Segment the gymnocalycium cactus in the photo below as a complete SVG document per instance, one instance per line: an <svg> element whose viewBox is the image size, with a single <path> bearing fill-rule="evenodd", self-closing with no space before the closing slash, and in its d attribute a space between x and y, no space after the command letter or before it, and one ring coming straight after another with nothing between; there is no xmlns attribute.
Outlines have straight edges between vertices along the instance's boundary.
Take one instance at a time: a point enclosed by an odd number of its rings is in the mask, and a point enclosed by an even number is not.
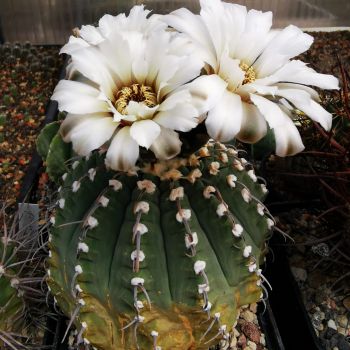
<svg viewBox="0 0 350 350"><path fill-rule="evenodd" d="M72 55L65 80L60 81L51 99L58 101L60 111L67 113L64 120L47 126L38 140L38 150L46 161L48 173L59 184L56 214L52 218L47 276L48 285L59 306L76 327L78 344L83 342L101 350L138 349L205 349L221 340L229 342L239 306L261 300L264 288L260 265L267 250L266 244L275 223L262 202L267 190L250 165L233 146L222 144L235 138L250 143L258 142L268 131L267 123L275 137L277 155L291 155L304 149L299 133L292 120L292 110L298 108L329 130L332 116L315 102L318 93L304 85L309 83L321 87L338 88L336 78L316 73L301 62L289 59L310 47L313 38L293 26L275 33L270 32L272 13L263 13L217 0L201 0L201 13L199 17L182 8L166 16L151 15L141 6L135 6L128 15L103 16L96 27L83 25L60 51Z"/></svg>

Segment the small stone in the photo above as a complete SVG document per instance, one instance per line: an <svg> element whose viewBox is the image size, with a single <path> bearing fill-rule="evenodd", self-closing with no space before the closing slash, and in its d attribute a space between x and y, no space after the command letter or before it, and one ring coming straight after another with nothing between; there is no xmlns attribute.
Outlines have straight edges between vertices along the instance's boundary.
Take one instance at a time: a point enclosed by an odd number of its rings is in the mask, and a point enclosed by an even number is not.
<svg viewBox="0 0 350 350"><path fill-rule="evenodd" d="M234 337L238 338L240 335L240 334L236 328L234 328L233 333Z"/></svg>
<svg viewBox="0 0 350 350"><path fill-rule="evenodd" d="M340 326L341 327L346 328L348 326L349 322L348 318L345 315L341 315L337 317L337 321Z"/></svg>
<svg viewBox="0 0 350 350"><path fill-rule="evenodd" d="M254 323L248 322L242 326L242 331L247 338L255 343L259 343L260 339L261 333L259 329Z"/></svg>
<svg viewBox="0 0 350 350"><path fill-rule="evenodd" d="M233 336L231 340L230 346L233 348L236 348L237 342L237 337Z"/></svg>
<svg viewBox="0 0 350 350"><path fill-rule="evenodd" d="M338 332L339 333L343 335L346 336L347 334L346 328L340 327L339 326L337 330Z"/></svg>
<svg viewBox="0 0 350 350"><path fill-rule="evenodd" d="M332 329L337 330L337 327L334 320L330 319L327 323L327 326Z"/></svg>
<svg viewBox="0 0 350 350"><path fill-rule="evenodd" d="M297 281L305 282L307 278L307 273L305 269L300 268L292 266L291 269L293 275Z"/></svg>
<svg viewBox="0 0 350 350"><path fill-rule="evenodd" d="M263 334L261 334L260 339L260 345L261 343L264 347L266 344L265 335Z"/></svg>
<svg viewBox="0 0 350 350"><path fill-rule="evenodd" d="M242 334L238 337L237 346L238 344L241 348L245 348L247 343L247 340L244 334Z"/></svg>
<svg viewBox="0 0 350 350"><path fill-rule="evenodd" d="M256 350L257 347L255 343L249 340L248 340L247 344L250 349L255 350Z"/></svg>
<svg viewBox="0 0 350 350"><path fill-rule="evenodd" d="M255 315L255 314L247 309L248 310L244 310L241 314L241 316L245 321L249 322L253 322L256 316Z"/></svg>
<svg viewBox="0 0 350 350"><path fill-rule="evenodd" d="M324 330L324 326L321 322L321 324L317 326L317 330L320 332L322 332Z"/></svg>
<svg viewBox="0 0 350 350"><path fill-rule="evenodd" d="M250 304L249 308L251 312L253 312L255 315L257 312L257 303L252 303L254 304Z"/></svg>

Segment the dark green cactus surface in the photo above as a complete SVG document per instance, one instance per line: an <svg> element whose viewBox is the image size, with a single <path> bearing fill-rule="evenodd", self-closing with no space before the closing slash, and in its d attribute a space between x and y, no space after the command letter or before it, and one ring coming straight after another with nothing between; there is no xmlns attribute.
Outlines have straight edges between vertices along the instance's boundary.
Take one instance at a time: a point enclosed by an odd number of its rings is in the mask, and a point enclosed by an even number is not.
<svg viewBox="0 0 350 350"><path fill-rule="evenodd" d="M209 143L187 159L180 159L154 164L139 164L140 169L132 173L113 172L106 169L103 152L94 152L90 157L75 161L63 176L49 240L50 256L48 260L47 282L56 301L64 313L73 320L78 332L78 340L102 350L141 349L206 349L224 339L228 340L240 306L258 301L262 296L262 276L259 267L267 250L266 245L274 222L261 202L266 193L266 188L255 175L250 164L232 147L217 143Z"/></svg>

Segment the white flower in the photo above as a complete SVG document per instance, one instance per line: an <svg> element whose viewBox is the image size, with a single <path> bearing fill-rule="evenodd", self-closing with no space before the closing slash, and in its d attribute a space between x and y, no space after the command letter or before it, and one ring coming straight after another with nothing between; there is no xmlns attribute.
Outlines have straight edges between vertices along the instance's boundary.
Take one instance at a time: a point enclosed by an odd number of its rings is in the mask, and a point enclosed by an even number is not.
<svg viewBox="0 0 350 350"><path fill-rule="evenodd" d="M177 33L166 30L166 25L155 17L146 18L149 12L139 6L133 9L129 16L103 17L98 27L83 27L80 31L80 48L65 47L64 52L70 53L73 69L79 72L77 80L60 80L51 99L59 101L59 110L69 112L62 124L60 131L64 141L71 142L76 153L83 156L107 143L109 147L106 156L106 165L115 170L129 170L134 166L139 156L139 146L149 149L160 159L169 159L177 155L181 149L181 142L177 131L186 132L197 126L201 115L209 110L215 103L215 95L220 94L225 89L225 85L218 76L203 76L193 81L200 73L204 63L193 52L193 46L188 44L188 40Z"/></svg>
<svg viewBox="0 0 350 350"><path fill-rule="evenodd" d="M276 142L276 154L282 156L295 154L304 148L298 131L292 120L292 112L290 108L300 110L327 130L331 128L332 116L318 104L319 100L318 93L305 85L310 85L328 89L338 89L338 80L332 76L317 73L300 60L290 60L305 51L311 46L314 38L292 25L282 30L271 30L272 20L272 13L253 10L247 11L246 7L217 0L200 0L201 8L200 16L192 14L189 10L183 8L175 11L165 17L165 21L172 27L187 35L196 47L199 57L206 62L207 73L220 77L226 87L218 103L209 111L206 121L206 126L210 137L220 141L229 141L235 137L244 142L255 143L265 135L267 130L266 122L274 131Z"/></svg>

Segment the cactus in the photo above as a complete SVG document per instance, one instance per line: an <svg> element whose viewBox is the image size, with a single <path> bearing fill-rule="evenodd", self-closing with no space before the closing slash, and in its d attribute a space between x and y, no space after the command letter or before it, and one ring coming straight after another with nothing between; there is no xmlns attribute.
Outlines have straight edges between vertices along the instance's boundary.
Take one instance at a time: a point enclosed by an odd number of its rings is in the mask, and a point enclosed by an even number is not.
<svg viewBox="0 0 350 350"><path fill-rule="evenodd" d="M45 275L43 266L44 258L42 242L44 229L32 231L30 236L27 231L29 226L19 227L20 216L19 212L13 217L11 225L7 225L5 212L5 208L2 208L0 215L4 222L1 222L0 247L0 348L22 349L25 348L24 343L29 345L37 340L38 330L44 328L44 324L48 313L45 305L46 301L45 294L42 289L42 283ZM33 225L32 221L29 225Z"/></svg>
<svg viewBox="0 0 350 350"><path fill-rule="evenodd" d="M259 267L267 250L266 243L275 222L261 201L267 192L265 186L255 174L250 164L231 146L211 142L187 158L149 164L141 162L139 171L132 173L115 172L105 168L103 151L95 152L89 157L74 161L69 171L63 174L49 241L50 254L48 259L47 282L57 304L71 320L69 327L74 323L78 331L77 343L84 342L102 350L131 349L206 349L222 340L228 341L240 306L258 301L262 296L264 278ZM49 147L41 147L43 157L48 156L55 148L55 126L48 127L39 140L39 147L52 141Z"/></svg>

